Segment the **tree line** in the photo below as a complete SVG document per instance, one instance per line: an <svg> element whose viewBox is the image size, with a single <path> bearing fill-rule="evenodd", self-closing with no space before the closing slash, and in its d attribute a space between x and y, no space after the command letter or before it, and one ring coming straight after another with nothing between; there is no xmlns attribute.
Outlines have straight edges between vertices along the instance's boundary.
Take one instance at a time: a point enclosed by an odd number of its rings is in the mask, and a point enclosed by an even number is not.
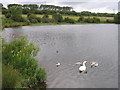
<svg viewBox="0 0 120 90"><path fill-rule="evenodd" d="M53 14L58 13L66 15L70 15L83 16L93 16L108 17L112 17L116 15L113 13L97 13L86 11L78 12L74 11L72 7L65 6L63 7L52 5L44 5L30 4L22 4L24 5L18 4L8 4L6 9L5 7L4 7L2 3L1 2L2 10L2 14L5 14L9 12L9 8L13 7L13 6L17 7L21 7L22 9L22 14L26 14L30 13L37 14L48 14L52 15Z"/></svg>
<svg viewBox="0 0 120 90"><path fill-rule="evenodd" d="M99 18L96 16L89 17L84 17L87 16L89 13L89 16L91 15L91 12L85 11L84 10L84 15L82 11L81 14L81 16L80 14L78 20L73 19L69 17L63 18L63 14L73 15L75 14L73 13L77 13L75 11L61 11L61 12L53 10L39 10L35 9L31 8L33 9L29 9L25 7L24 6L24 10L21 6L22 5L15 4L11 4L7 6L10 8L7 9L3 7L3 6L2 4L2 9L4 9L8 11L4 14L5 16L5 18L3 18L3 27L15 27L19 26L28 25L34 23L53 23L57 24L62 23L72 23L70 24L77 23L119 23L120 18L120 14L119 13L115 15L114 16L114 20L106 19L108 20L103 21ZM44 16L42 17L37 17L36 12L35 14L35 10L39 15L38 11L42 11L42 13L40 13ZM24 13L28 16L26 17L22 17L23 11L27 9L29 11L26 13ZM49 17L49 16L51 12L52 18ZM35 5L34 8L36 8ZM69 14L67 13L69 12ZM85 14L86 13L88 14Z"/></svg>

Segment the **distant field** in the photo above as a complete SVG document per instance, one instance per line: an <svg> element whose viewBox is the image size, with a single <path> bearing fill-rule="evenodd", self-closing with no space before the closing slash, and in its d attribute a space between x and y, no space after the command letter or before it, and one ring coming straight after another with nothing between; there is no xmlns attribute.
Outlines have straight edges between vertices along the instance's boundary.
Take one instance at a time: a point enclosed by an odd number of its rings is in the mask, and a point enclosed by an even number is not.
<svg viewBox="0 0 120 90"><path fill-rule="evenodd" d="M66 15L63 15L63 19L64 18L68 17L75 20L78 20L79 16ZM100 18L101 21L106 21L106 19L113 20L115 18L111 17L97 17ZM36 15L37 17L41 17L42 19L43 15ZM26 15L21 15L25 18L28 16ZM52 18L52 15L49 15L49 18ZM89 17L87 16L85 16L85 18ZM91 17L92 18L94 16L88 16Z"/></svg>
<svg viewBox="0 0 120 90"><path fill-rule="evenodd" d="M66 15L63 15L63 19L64 18L68 17L75 20L78 20L79 16ZM111 17L97 17L100 18L101 21L106 21L106 19L113 20L115 18ZM41 17L42 19L43 15L36 15L37 17ZM22 17L26 18L28 16L26 15L22 15ZM49 15L49 18L52 18L52 15ZM89 17L87 16L83 16L86 18ZM4 17L4 15L0 15L1 18L1 16ZM88 16L90 17L92 18L93 16Z"/></svg>

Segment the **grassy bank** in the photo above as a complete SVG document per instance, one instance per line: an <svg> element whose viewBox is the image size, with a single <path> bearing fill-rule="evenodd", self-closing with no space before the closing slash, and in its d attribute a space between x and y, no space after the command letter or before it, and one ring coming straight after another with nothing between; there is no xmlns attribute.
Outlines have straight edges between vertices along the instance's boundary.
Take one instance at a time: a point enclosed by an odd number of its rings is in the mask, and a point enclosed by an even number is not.
<svg viewBox="0 0 120 90"><path fill-rule="evenodd" d="M75 20L78 20L80 16L68 15L62 15L64 19L65 18L68 17ZM107 19L110 20L114 20L114 17L101 17L95 16L98 18L102 21L106 21ZM42 18L44 15L35 15L38 17ZM93 18L93 16L84 16L84 18L89 18L87 17ZM22 15L22 17L27 18L27 15ZM52 15L49 15L49 18L52 18Z"/></svg>
<svg viewBox="0 0 120 90"><path fill-rule="evenodd" d="M35 26L50 25L70 25L70 23L62 22L57 23L53 22L45 23L41 22L39 23L35 23L21 22L16 22L8 18L7 18L3 15L0 16L2 19L2 28L14 27L23 26ZM104 24L102 23L107 24L109 24L105 21L110 20L114 20L114 17L97 17L97 16L95 17L100 19L100 23L90 23L82 22L84 23L78 22L77 21L80 17L79 16L69 15L62 15L63 19L67 18L67 17L74 20L76 22L71 24ZM22 16L26 21L27 19L27 15L22 15ZM42 18L44 15L36 15L36 17ZM84 18L93 18L93 16L84 16ZM52 15L48 15L50 20L51 18L52 20Z"/></svg>
<svg viewBox="0 0 120 90"><path fill-rule="evenodd" d="M76 23L72 24L68 23L34 23L36 24L31 24L27 26L41 26L54 25L80 25L93 24L111 24L109 23Z"/></svg>

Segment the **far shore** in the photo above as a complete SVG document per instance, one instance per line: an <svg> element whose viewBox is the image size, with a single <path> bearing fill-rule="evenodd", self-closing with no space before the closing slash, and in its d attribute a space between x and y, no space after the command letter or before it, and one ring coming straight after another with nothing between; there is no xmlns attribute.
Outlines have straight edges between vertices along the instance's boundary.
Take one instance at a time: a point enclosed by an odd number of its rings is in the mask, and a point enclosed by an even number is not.
<svg viewBox="0 0 120 90"><path fill-rule="evenodd" d="M97 24L116 24L114 23L76 23L72 24L68 23L34 23L36 24L25 25L17 26L15 27L28 26L43 26L56 25L87 25L94 24L92 25ZM7 28L15 28L13 27L4 27ZM4 29L4 28L3 27L3 29Z"/></svg>

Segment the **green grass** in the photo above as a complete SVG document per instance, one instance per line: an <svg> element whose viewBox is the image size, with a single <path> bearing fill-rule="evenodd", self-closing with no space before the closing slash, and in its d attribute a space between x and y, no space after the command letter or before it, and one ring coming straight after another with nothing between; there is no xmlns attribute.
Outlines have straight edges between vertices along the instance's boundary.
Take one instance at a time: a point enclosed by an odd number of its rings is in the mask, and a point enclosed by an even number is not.
<svg viewBox="0 0 120 90"><path fill-rule="evenodd" d="M75 20L78 20L79 16L69 15L62 15L64 19L65 18L68 17ZM95 16L98 18L102 21L106 21L107 19L112 20L115 18L113 17L101 17ZM38 17L42 18L44 16L42 15L35 15ZM22 17L27 18L27 15L24 15L23 13ZM90 17L91 18L94 16L83 16L86 18ZM6 17L4 15L0 15L0 17L3 16L1 17ZM52 18L52 15L49 15L49 18Z"/></svg>
<svg viewBox="0 0 120 90"><path fill-rule="evenodd" d="M3 22L2 21L3 27L0 27L0 28L4 29L2 28L12 27L23 26L27 26L25 25L30 26L35 26L48 25L65 25L63 24L68 25L70 24L68 23L63 23L65 22L59 23L39 23L31 24L29 25L23 22L19 23L21 22L14 22L10 23L12 21L7 19L8 24L7 22L6 24L5 21L6 19L4 15L0 15L1 18L2 16ZM98 18L101 20L101 23L95 23L97 24L101 24L105 22L106 22L107 19L109 20L113 20L115 18L113 17L98 17L96 16ZM62 15L64 19L65 18L68 17L75 20L76 22L79 18L79 16L69 15ZM94 23L74 23L77 24L96 24ZM41 18L45 15L40 15L36 14L36 16ZM23 14L22 16L23 18L27 18L27 15ZM87 17L93 18L93 16L84 16L84 18L89 18ZM49 15L50 20L52 17L52 15ZM108 23L106 23L106 24L107 24ZM94 17L95 17L95 16L94 16Z"/></svg>
<svg viewBox="0 0 120 90"><path fill-rule="evenodd" d="M68 17L75 20L78 20L79 16L67 15L62 15L64 19L65 18ZM95 16L98 18L102 21L106 21L107 19L112 20L115 18L111 17L101 17ZM41 17L42 19L43 15L36 15L37 17ZM94 16L83 16L86 18L90 17L91 18ZM25 18L28 16L26 15L21 15ZM52 18L52 15L49 15L49 18Z"/></svg>

